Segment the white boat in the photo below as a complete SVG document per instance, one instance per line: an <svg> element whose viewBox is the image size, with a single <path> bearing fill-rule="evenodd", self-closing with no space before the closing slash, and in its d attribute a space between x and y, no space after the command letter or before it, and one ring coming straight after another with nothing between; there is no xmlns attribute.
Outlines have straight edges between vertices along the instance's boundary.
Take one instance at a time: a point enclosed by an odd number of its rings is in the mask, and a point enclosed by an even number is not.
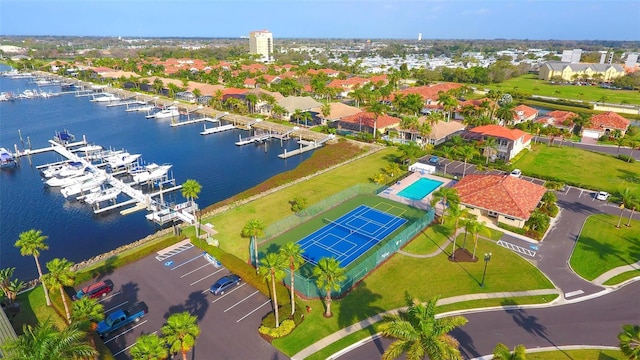
<svg viewBox="0 0 640 360"><path fill-rule="evenodd" d="M48 186L53 187L64 187L72 185L76 183L79 183L91 178L94 176L92 173L82 173L84 174L73 176L63 177L59 176L55 176L49 179L45 182Z"/></svg>
<svg viewBox="0 0 640 360"><path fill-rule="evenodd" d="M155 107L155 105L143 105L134 107L129 108L129 107L124 111L129 112L148 112L154 109Z"/></svg>
<svg viewBox="0 0 640 360"><path fill-rule="evenodd" d="M100 187L106 180L106 176L102 175L97 175L81 182L70 185L61 189L61 193L65 198L87 192L91 191L92 189Z"/></svg>
<svg viewBox="0 0 640 360"><path fill-rule="evenodd" d="M179 117L180 115L178 108L175 106L169 106L153 114L146 116L146 118L150 118L161 119L168 118Z"/></svg>
<svg viewBox="0 0 640 360"><path fill-rule="evenodd" d="M4 148L0 148L0 167L4 168L9 167L16 166L16 163L14 158L11 152L10 152Z"/></svg>
<svg viewBox="0 0 640 360"><path fill-rule="evenodd" d="M140 154L130 154L126 152L112 157L108 157L110 158L105 159L112 168L117 168L125 166L131 164L137 160L142 155Z"/></svg>
<svg viewBox="0 0 640 360"><path fill-rule="evenodd" d="M85 196L83 200L84 201L89 204L94 204L109 200L115 199L121 192L121 189L113 187L105 189L99 191L93 192Z"/></svg>
<svg viewBox="0 0 640 360"><path fill-rule="evenodd" d="M93 102L109 102L116 101L120 100L117 96L111 93L103 93L102 95L98 96L94 96L92 100L89 101Z"/></svg>
<svg viewBox="0 0 640 360"><path fill-rule="evenodd" d="M82 162L71 162L67 163L52 165L43 170L42 173L46 178L51 178L55 176L62 177L66 177L78 175L82 174L85 171L86 167Z"/></svg>
<svg viewBox="0 0 640 360"><path fill-rule="evenodd" d="M86 154L98 152L103 150L103 147L99 145L87 145L71 150L74 152L82 152Z"/></svg>
<svg viewBox="0 0 640 360"><path fill-rule="evenodd" d="M169 170L172 166L171 164L158 165L154 163L147 165L145 170L140 171L133 175L133 181L138 184L141 183L154 180L159 179L166 175Z"/></svg>

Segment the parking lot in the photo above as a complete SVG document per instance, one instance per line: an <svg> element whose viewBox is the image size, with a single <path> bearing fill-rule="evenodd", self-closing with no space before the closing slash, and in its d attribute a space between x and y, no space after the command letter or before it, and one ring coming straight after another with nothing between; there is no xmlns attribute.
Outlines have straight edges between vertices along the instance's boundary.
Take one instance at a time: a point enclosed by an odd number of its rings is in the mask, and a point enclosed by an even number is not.
<svg viewBox="0 0 640 360"><path fill-rule="evenodd" d="M191 359L255 359L259 358L278 359L287 359L285 355L279 352L260 337L257 331L263 316L272 309L270 299L243 282L219 296L212 295L208 290L211 284L224 275L230 274L228 270L212 261L200 250L186 241L117 270L97 280L111 279L115 286L111 293L100 299L107 313L116 309L128 307L139 301L143 301L148 305L149 313L139 321L116 331L103 340L118 360L130 359L129 350L141 334L161 334L160 330L170 315L177 312L188 311L197 317L201 333L196 343Z"/></svg>

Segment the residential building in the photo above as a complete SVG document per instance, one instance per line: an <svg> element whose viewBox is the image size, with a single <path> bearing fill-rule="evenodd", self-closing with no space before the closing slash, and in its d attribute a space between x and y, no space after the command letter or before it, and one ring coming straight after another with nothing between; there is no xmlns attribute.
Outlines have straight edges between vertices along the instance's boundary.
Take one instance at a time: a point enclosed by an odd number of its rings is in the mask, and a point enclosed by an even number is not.
<svg viewBox="0 0 640 360"><path fill-rule="evenodd" d="M401 119L399 118L387 115L379 115L376 120L374 113L370 112L360 112L352 115L344 117L338 121L338 129L345 129L357 132L363 132L371 134L375 132L385 134L389 129L393 129L399 127Z"/></svg>
<svg viewBox="0 0 640 360"><path fill-rule="evenodd" d="M540 202L547 189L543 186L507 174L495 175L491 174L487 175L473 174L464 177L452 187L457 190L462 205L469 209L472 214L492 218L501 223L522 228Z"/></svg>
<svg viewBox="0 0 640 360"><path fill-rule="evenodd" d="M406 129L400 128L396 129L397 137L389 136L385 139L398 143L414 142L421 146L426 144L439 145L445 142L455 135L463 132L466 127L461 121L451 120L453 121L439 121L431 126L431 131L427 134L423 136L418 129ZM418 119L420 125L427 121L427 116L423 116Z"/></svg>
<svg viewBox="0 0 640 360"><path fill-rule="evenodd" d="M474 140L483 141L489 138L495 138L497 141L497 146L494 157L502 160L509 161L515 157L522 150L530 148L532 135L518 129L510 129L497 125L486 125L473 128L462 133L462 137L469 140Z"/></svg>
<svg viewBox="0 0 640 360"><path fill-rule="evenodd" d="M626 74L623 66L619 64L592 64L580 63L554 62L546 62L540 66L538 78L540 79L549 81L554 78L560 78L566 81L574 81L578 78L587 79L596 79L602 81L610 81L623 76Z"/></svg>
<svg viewBox="0 0 640 360"><path fill-rule="evenodd" d="M513 119L508 125L513 125L528 121L532 121L538 117L539 111L536 109L522 104L515 107L514 110L515 113Z"/></svg>
<svg viewBox="0 0 640 360"><path fill-rule="evenodd" d="M361 112L363 111L359 108L352 106L339 102L333 102L329 103L330 112L326 117L322 112L322 106L310 110L318 115L316 116L321 119L321 125L325 125L329 122L333 122L338 121L345 117L350 116Z"/></svg>
<svg viewBox="0 0 640 360"><path fill-rule="evenodd" d="M545 127L550 126L569 131L569 132L573 131L574 125L574 119L580 116L574 112L566 111L556 110L548 113L543 116L539 117L534 121L541 124Z"/></svg>
<svg viewBox="0 0 640 360"><path fill-rule="evenodd" d="M272 60L273 48L273 36L271 32L267 30L251 31L249 37L249 54L255 54L260 55L263 61L268 61Z"/></svg>
<svg viewBox="0 0 640 360"><path fill-rule="evenodd" d="M583 130L583 137L597 139L603 136L612 136L619 131L619 136L624 136L629 127L630 123L629 120L614 112L607 112L598 114L591 117L588 123Z"/></svg>
<svg viewBox="0 0 640 360"><path fill-rule="evenodd" d="M284 116L286 118L291 119L291 115L297 110L304 112L306 112L319 107L323 105L311 97L307 96L289 96L277 101L278 105L282 106L287 112Z"/></svg>

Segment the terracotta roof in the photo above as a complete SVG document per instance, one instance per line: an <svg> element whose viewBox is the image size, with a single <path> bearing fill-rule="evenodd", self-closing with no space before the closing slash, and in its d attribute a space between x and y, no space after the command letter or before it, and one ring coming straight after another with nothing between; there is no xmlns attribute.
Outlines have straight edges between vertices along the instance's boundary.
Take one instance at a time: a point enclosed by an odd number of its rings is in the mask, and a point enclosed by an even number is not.
<svg viewBox="0 0 640 360"><path fill-rule="evenodd" d="M474 207L493 211L520 219L528 219L537 206L545 192L547 191L545 187L530 182L510 175L468 175L453 186L458 192L461 203Z"/></svg>
<svg viewBox="0 0 640 360"><path fill-rule="evenodd" d="M411 94L418 94L422 96L425 101L429 99L433 101L438 99L438 94L440 91L445 92L464 86L462 84L454 83L449 83L445 82L426 86L412 87L395 92L390 98L394 99L396 94L400 94L404 95Z"/></svg>
<svg viewBox="0 0 640 360"><path fill-rule="evenodd" d="M484 102L488 102L489 106L491 107L495 107L496 103L492 100L488 98L483 98L481 99L476 99L461 101L459 101L459 106L461 107L468 106L472 106L476 108L477 109L479 109Z"/></svg>
<svg viewBox="0 0 640 360"><path fill-rule="evenodd" d="M246 93L249 91L246 89L230 88L226 88L224 89L223 90L223 94L226 95L241 95Z"/></svg>
<svg viewBox="0 0 640 360"><path fill-rule="evenodd" d="M538 112L538 110L530 107L523 104L516 106L514 109L515 112L514 117L515 120L528 119L534 117Z"/></svg>
<svg viewBox="0 0 640 360"><path fill-rule="evenodd" d="M469 130L469 131L487 136L509 139L514 141L523 138L526 143L527 135L530 140L531 136L523 131L516 129L510 129L498 125L490 124L492 125L487 125L475 127Z"/></svg>
<svg viewBox="0 0 640 360"><path fill-rule="evenodd" d="M574 118L578 117L578 114L568 111L555 110L548 113L544 116L537 118L536 122L549 125L556 126L572 126ZM567 125L563 124L568 121Z"/></svg>
<svg viewBox="0 0 640 360"><path fill-rule="evenodd" d="M340 102L334 102L330 103L330 110L331 108L330 114L325 118L331 120L339 120L345 117L353 115L362 112L362 110L356 107L350 106ZM318 107L311 110L318 113L320 117L325 117L322 114L322 107Z"/></svg>
<svg viewBox="0 0 640 360"><path fill-rule="evenodd" d="M222 85L217 84L219 85L206 84L194 82L189 82L188 91L189 91L193 92L195 89L199 89L202 95L207 95L214 96L218 89L219 90L224 91L225 87Z"/></svg>
<svg viewBox="0 0 640 360"><path fill-rule="evenodd" d="M361 124L373 128L374 124L374 114L371 112L361 112L348 116L344 117L340 120L342 121L354 124ZM377 119L377 128L380 129L396 126L400 124L401 119L392 116L386 115L380 115Z"/></svg>
<svg viewBox="0 0 640 360"><path fill-rule="evenodd" d="M595 115L590 118L590 125L586 127L589 129L597 129L599 130L605 128L624 130L626 131L630 124L629 120L614 112L607 112Z"/></svg>

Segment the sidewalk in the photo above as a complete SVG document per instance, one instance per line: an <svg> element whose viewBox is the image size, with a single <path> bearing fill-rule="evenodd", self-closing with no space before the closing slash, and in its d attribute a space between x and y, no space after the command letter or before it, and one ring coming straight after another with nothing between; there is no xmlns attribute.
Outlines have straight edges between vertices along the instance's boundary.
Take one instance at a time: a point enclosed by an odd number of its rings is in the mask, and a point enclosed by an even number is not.
<svg viewBox="0 0 640 360"><path fill-rule="evenodd" d="M627 272L636 270L640 270L640 260L635 263L628 265L618 267L610 270L602 274L593 280L592 279L592 283L599 285L605 286L607 285L603 285L606 281L620 274Z"/></svg>
<svg viewBox="0 0 640 360"><path fill-rule="evenodd" d="M291 360L302 360L314 353L319 351L329 345L351 334L374 324L382 320L385 314L394 314L407 308L403 307L378 314L344 328L320 340L304 349L292 356ZM515 292L506 292L464 295L440 299L436 305L445 305L460 302L476 300L502 298L530 296L549 295L561 295L560 291L556 289L542 289L538 290ZM459 313L468 312L469 310L446 313L447 317ZM548 304L535 304L538 306L550 305ZM441 314L438 316L443 316L446 314ZM514 306L516 309L518 306Z"/></svg>

